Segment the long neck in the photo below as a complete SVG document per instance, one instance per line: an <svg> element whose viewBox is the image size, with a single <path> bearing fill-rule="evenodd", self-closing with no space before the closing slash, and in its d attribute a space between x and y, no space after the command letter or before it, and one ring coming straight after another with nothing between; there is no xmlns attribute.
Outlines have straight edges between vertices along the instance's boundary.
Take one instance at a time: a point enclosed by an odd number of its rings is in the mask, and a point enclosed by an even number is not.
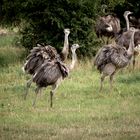
<svg viewBox="0 0 140 140"><path fill-rule="evenodd" d="M73 50L72 53L72 61L70 65L70 69L71 71L74 67L77 60L77 56L75 51L77 50Z"/></svg>
<svg viewBox="0 0 140 140"><path fill-rule="evenodd" d="M131 39L130 40L129 47L127 51L127 54L130 59L134 53L134 37L135 31L132 31Z"/></svg>
<svg viewBox="0 0 140 140"><path fill-rule="evenodd" d="M68 38L68 34L65 34L64 41L64 45L61 53L63 56L63 61L67 59L69 50L69 43Z"/></svg>
<svg viewBox="0 0 140 140"><path fill-rule="evenodd" d="M128 15L127 15L123 18L125 18L127 27L127 32L129 29L129 24Z"/></svg>

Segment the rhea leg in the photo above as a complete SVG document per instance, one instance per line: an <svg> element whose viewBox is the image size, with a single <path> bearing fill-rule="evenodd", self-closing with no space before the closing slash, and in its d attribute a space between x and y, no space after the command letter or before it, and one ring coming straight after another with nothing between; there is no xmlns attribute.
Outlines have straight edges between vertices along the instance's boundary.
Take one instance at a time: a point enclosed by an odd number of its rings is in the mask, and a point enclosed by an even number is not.
<svg viewBox="0 0 140 140"><path fill-rule="evenodd" d="M134 54L133 58L132 62L133 60L132 64L133 62L133 71L135 67L135 61L136 63L135 59L135 55Z"/></svg>
<svg viewBox="0 0 140 140"><path fill-rule="evenodd" d="M38 94L39 93L41 92L41 87L37 87L35 90L35 95L36 93L35 98L33 102L33 106L35 106Z"/></svg>
<svg viewBox="0 0 140 140"><path fill-rule="evenodd" d="M100 92L102 90L103 86L103 82L105 78L107 75L103 73L101 76L100 88Z"/></svg>
<svg viewBox="0 0 140 140"><path fill-rule="evenodd" d="M101 90L102 88L102 83L105 77L106 76L110 76L110 85L112 89L113 75L114 75L116 71L116 67L111 63L109 63L104 67L103 72L103 74L101 78Z"/></svg>
<svg viewBox="0 0 140 140"><path fill-rule="evenodd" d="M55 93L62 80L62 76L61 79L60 77L54 85L52 85L52 90L50 92L50 107L54 106L53 105L53 96Z"/></svg>
<svg viewBox="0 0 140 140"><path fill-rule="evenodd" d="M27 81L25 93L24 97L25 101L28 94L29 89L33 81L32 79L31 79Z"/></svg>
<svg viewBox="0 0 140 140"><path fill-rule="evenodd" d="M113 86L113 79L114 73L110 75L110 90L112 90Z"/></svg>
<svg viewBox="0 0 140 140"><path fill-rule="evenodd" d="M56 90L58 87L58 85L56 84L52 86L52 90L50 92L50 107L54 106L53 105L53 95L54 95Z"/></svg>

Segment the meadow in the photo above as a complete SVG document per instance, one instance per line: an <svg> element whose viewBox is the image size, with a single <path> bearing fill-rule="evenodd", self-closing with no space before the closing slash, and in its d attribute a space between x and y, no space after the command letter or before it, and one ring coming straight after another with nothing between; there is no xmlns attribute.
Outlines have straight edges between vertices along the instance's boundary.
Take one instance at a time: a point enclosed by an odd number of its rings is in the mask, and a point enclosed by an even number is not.
<svg viewBox="0 0 140 140"><path fill-rule="evenodd" d="M14 45L14 41L16 36L15 34L10 34L0 37L0 139L3 140L72 140L140 140L140 62L138 62L139 56L137 59L137 64L136 68L133 72L129 67L117 73L115 78L114 89L110 92L108 77L105 81L103 91L99 93L100 79L100 74L92 65L92 60L79 60L74 70L70 73L69 77L64 80L58 89L55 95L53 108L50 108L49 95L50 87L44 89L41 95L39 96L35 107L32 106L32 102L35 96L34 97L35 83L31 87L26 101L23 97L25 90L26 81L31 77L23 73L22 69L27 53L23 48L17 45Z"/></svg>

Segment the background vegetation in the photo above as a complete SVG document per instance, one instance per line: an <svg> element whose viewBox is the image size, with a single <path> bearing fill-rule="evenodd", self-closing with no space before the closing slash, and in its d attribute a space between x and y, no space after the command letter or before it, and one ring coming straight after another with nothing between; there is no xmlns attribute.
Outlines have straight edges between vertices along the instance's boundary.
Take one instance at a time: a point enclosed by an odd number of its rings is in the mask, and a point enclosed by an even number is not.
<svg viewBox="0 0 140 140"><path fill-rule="evenodd" d="M140 13L139 5L140 7L140 1L126 0L52 0L14 0L10 1L8 0L3 0L1 10L2 11L1 16L1 20L4 25L10 24L18 26L20 30L22 35L21 40L22 45L26 48L30 49L38 43L43 43L50 44L58 49L58 52L62 48L63 44L63 28L71 28L70 40L70 44L77 42L83 47L80 49L80 53L84 56L90 56L94 55L97 49L100 45L100 41L97 38L94 31L94 27L96 20L97 16L104 15L110 13L116 13L121 20L121 24L123 25L123 14L125 10L129 10L133 12L137 17ZM103 5L107 6L105 12L103 9Z"/></svg>

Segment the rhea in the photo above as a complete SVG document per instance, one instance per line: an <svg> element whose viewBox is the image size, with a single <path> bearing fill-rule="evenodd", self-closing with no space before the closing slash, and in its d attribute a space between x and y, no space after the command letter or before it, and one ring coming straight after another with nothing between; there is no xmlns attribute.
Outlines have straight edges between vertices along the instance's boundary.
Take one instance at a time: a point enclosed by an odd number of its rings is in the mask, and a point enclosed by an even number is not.
<svg viewBox="0 0 140 140"><path fill-rule="evenodd" d="M131 28L129 24L129 21L128 16L133 13L129 11L125 11L124 13L124 17L126 21L127 30L123 32L121 32L123 33L116 38L116 43L120 45L125 47L127 50L129 47L129 45L133 31L132 32ZM134 42L134 50L133 61L132 59L133 63L133 70L135 67L135 61L136 57L139 53L140 47L140 31L139 29L135 29Z"/></svg>
<svg viewBox="0 0 140 140"><path fill-rule="evenodd" d="M120 20L114 15L110 15L112 14L104 16L98 18L98 19L95 26L95 30L97 37L101 37L103 41L104 41L102 37L104 36L108 37L109 40L109 37L113 38L113 36L114 38L116 34L120 32L121 28L120 27ZM108 44L108 40L107 41Z"/></svg>
<svg viewBox="0 0 140 140"><path fill-rule="evenodd" d="M36 95L35 98L33 102L33 107L36 103L37 95L40 93L42 88L45 87L52 86L52 90L50 92L50 107L54 106L53 105L53 95L55 94L56 90L64 78L66 78L71 70L73 69L77 60L76 49L80 47L79 46L78 44L73 44L71 47L72 57L72 61L70 66L69 67L64 64L59 57L58 57L52 61L47 61L43 63L43 64L35 73L32 80L33 80L34 84L35 82L37 87L35 91Z"/></svg>
<svg viewBox="0 0 140 140"><path fill-rule="evenodd" d="M103 84L103 82L106 76L109 76L110 78L110 87L112 90L112 84L114 75L117 71L118 70L127 66L129 63L133 55L134 51L134 39L135 29L132 29L131 27L132 33L130 41L128 50L126 50L126 48L121 46L117 44L115 45L111 44L105 45L97 52L94 63L98 70L100 71L101 75L101 81L100 90L102 90Z"/></svg>

